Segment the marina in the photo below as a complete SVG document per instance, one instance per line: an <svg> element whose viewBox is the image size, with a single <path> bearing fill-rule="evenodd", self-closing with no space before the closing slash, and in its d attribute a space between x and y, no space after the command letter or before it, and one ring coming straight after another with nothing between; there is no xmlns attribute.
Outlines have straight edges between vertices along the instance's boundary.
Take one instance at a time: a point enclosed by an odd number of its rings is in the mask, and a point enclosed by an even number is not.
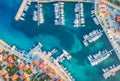
<svg viewBox="0 0 120 81"><path fill-rule="evenodd" d="M55 59L59 62L63 62L63 59L64 61L66 57L67 60L71 60L72 58L69 54L69 53L64 50L63 49L63 53Z"/></svg>
<svg viewBox="0 0 120 81"><path fill-rule="evenodd" d="M38 25L39 27L39 25L44 23L44 19L42 9L42 4L38 2L37 1L37 6L36 4L37 10L34 10L33 15L33 21L37 21Z"/></svg>
<svg viewBox="0 0 120 81"><path fill-rule="evenodd" d="M95 30L91 32L87 35L85 35L84 34L83 39L84 37L83 44L86 46L90 45L88 44L94 42L99 39L102 35L102 31L100 30Z"/></svg>
<svg viewBox="0 0 120 81"><path fill-rule="evenodd" d="M40 2L39 4L39 0L37 4L38 4L38 25L39 25L44 23L44 19L42 9L42 4Z"/></svg>
<svg viewBox="0 0 120 81"><path fill-rule="evenodd" d="M119 71L120 69L120 65L117 65L113 64L113 65L107 68L103 69L102 68L104 78L106 79L112 76L115 76L117 71Z"/></svg>
<svg viewBox="0 0 120 81"><path fill-rule="evenodd" d="M113 49L109 51L107 51L106 49L102 51L100 51L96 54L90 55L89 54L88 59L92 67L93 66L100 64L99 63L107 59L112 53Z"/></svg>
<svg viewBox="0 0 120 81"><path fill-rule="evenodd" d="M22 20L26 20L24 18L24 11L27 11L29 7L29 6L31 3L31 1L25 0L23 0L21 5L20 8L19 8L17 13L15 17L15 20L20 20L18 19Z"/></svg>
<svg viewBox="0 0 120 81"><path fill-rule="evenodd" d="M73 22L74 23L74 27L84 27L85 25L84 12L83 3L77 2L79 3L75 4L75 9L74 10L75 14L75 18Z"/></svg>
<svg viewBox="0 0 120 81"><path fill-rule="evenodd" d="M84 5L84 15L86 20L84 28L77 29L73 27L74 16L75 14L71 12L74 12L74 9L73 9L76 3L65 3L64 1L64 12L66 21L64 26L66 27L62 28L56 28L59 26L52 26L53 23L50 22L48 23L49 20L54 21L54 7L52 3L49 4L48 5L46 0L42 1L42 0L40 2L43 6L45 10L44 17L46 22L41 25L39 26L41 27L36 27L33 25L25 25L18 22L17 25L19 25L19 28L18 26L14 27L11 27L11 32L15 32L16 34L17 35L13 35L7 31L9 28L2 23L1 24L7 28L5 29L2 26L1 29L1 39L6 40L4 41L8 43L11 45L15 45L21 49L29 50L33 44L36 44L36 42L40 41L44 47L44 49L50 50L52 51L46 52L39 49L39 52L41 52L41 50L44 56L50 58L51 63L55 62L54 59L57 60L58 56L59 57L62 55L63 51L63 49L57 57L56 51L57 52L59 51L53 48L59 47L59 49L63 48L69 52L72 57L72 59L68 60L64 53L63 56L63 57L57 61L60 65L60 66L66 73L71 78L72 75L75 78L75 81L81 81L81 79L84 81L90 80L91 81L95 81L100 80L104 81L105 80L104 77L100 77L102 76L101 69L101 67L107 67L113 63L119 62L116 57L116 56L112 51L112 56L111 54L109 59L108 57L102 64L97 63L100 65L94 67L90 66L89 62L88 62L87 58L83 58L88 56L85 54L93 54L100 50L105 49L107 50L112 49L110 45L109 46L109 42L106 38L104 34L102 36L99 40L98 38L99 41L95 41L91 43L87 40L82 41L83 37L83 35L88 34L92 31L97 30L99 31L99 28L102 32L104 30L100 29L100 25L97 25L94 20L93 20L94 16L94 11L92 12L93 14L91 18L91 14L88 14L93 10L89 10L91 9L91 4L87 3L83 3ZM33 54L31 54L20 52L23 53L23 58L31 58L33 61L35 57L36 58L40 58L36 54L33 59L32 57L26 57L30 55L30 56ZM116 79L116 81L119 81L119 78L116 77L120 75L117 72L116 76L109 78L108 80L112 81L115 77ZM34 22L28 21L30 19L24 14L20 15L24 18L23 16L25 16L26 22L32 23ZM32 47L31 52L32 53L36 50L37 51L39 47L39 46L34 49L34 51ZM85 47L79 42L85 42L87 47ZM37 14L37 9L36 11L32 14ZM52 56L56 55L57 58L55 58ZM66 19L70 17L70 21ZM68 8L70 8L72 9L67 11ZM37 22L37 18L33 18L36 20ZM54 39L55 36L58 39ZM60 42L60 46L58 42L58 40ZM93 76L97 75L97 78ZM70 16L69 13L70 11L71 13L71 14ZM93 21L92 20L95 22L90 22L88 21ZM42 4L42 2L44 3L45 1L45 4ZM0 20L2 21L3 17ZM51 18L48 17L53 17L53 19ZM67 24L71 24L72 25L67 25ZM68 7L66 8L66 6L70 6ZM5 35L5 31L7 35ZM89 75L87 74L85 73L89 73ZM49 10L49 13L45 13L48 12ZM18 31L20 34L17 33ZM55 4L57 2L56 0ZM18 7L17 5L16 9ZM52 25L50 26L49 24L50 24ZM21 35L22 32L23 35ZM10 35L9 36L9 37L6 36ZM11 49L14 50L14 48ZM92 57L94 56L92 55L91 55ZM29 10L28 13L29 15ZM63 36L58 36L61 35ZM79 47L82 46L84 47ZM74 67L75 69L72 68ZM53 81L55 80L54 78ZM73 81L74 81L74 79L72 80ZM48 0L50 1L52 0ZM67 18L66 16L67 14ZM17 32L16 30L17 28Z"/></svg>
<svg viewBox="0 0 120 81"><path fill-rule="evenodd" d="M95 14L100 24L101 24L101 26L103 28L103 30L105 30L105 33L110 43L111 43L112 46L115 49L115 52L120 61L120 52L119 52L119 49L120 49L119 45L114 41L113 40L115 36L118 36L113 32L113 30L110 29L110 30L107 30L106 26L107 24L104 25L102 24L101 20L104 20L104 16L103 17L101 17L97 15L97 12L99 10L97 4L99 1L98 0L95 0L95 5L94 6L95 7ZM105 4L106 2L104 3L104 2L101 2L102 4ZM108 12L105 9L106 13ZM108 17L108 13L106 17ZM104 5L106 9L106 6ZM111 21L111 18L110 21ZM106 15L106 14L105 15ZM109 19L109 18L108 18ZM111 23L111 22L110 22ZM106 31L107 30L107 31ZM119 37L119 36L118 37Z"/></svg>
<svg viewBox="0 0 120 81"><path fill-rule="evenodd" d="M64 12L64 2L57 1L59 2L57 3L52 4L54 5L55 20L54 19L55 25L65 25Z"/></svg>
<svg viewBox="0 0 120 81"><path fill-rule="evenodd" d="M29 6L27 6L31 4L31 2L45 3L54 2L56 2L56 0L38 0L40 1L36 0L22 0L22 2L19 9L18 10L18 11L15 17L15 20L20 20L18 19L22 20L26 20L22 17L23 11L27 11L27 10ZM78 2L78 0L59 0L60 3L60 1L71 2ZM85 2L94 3L90 1L92 0L88 0L84 1L79 1L81 2ZM61 5L63 6L62 3Z"/></svg>

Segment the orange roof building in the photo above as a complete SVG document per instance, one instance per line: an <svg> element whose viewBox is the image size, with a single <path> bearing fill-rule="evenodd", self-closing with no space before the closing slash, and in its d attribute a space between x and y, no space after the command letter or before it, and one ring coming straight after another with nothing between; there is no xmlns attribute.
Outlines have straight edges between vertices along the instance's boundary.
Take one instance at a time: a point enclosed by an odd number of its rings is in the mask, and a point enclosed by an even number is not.
<svg viewBox="0 0 120 81"><path fill-rule="evenodd" d="M55 74L56 76L57 73L54 68L53 68L49 66L48 69L49 70L53 72L53 74Z"/></svg>
<svg viewBox="0 0 120 81"><path fill-rule="evenodd" d="M8 72L5 70L0 70L0 75L2 76L6 74Z"/></svg>
<svg viewBox="0 0 120 81"><path fill-rule="evenodd" d="M108 13L106 11L103 11L101 12L105 17Z"/></svg>
<svg viewBox="0 0 120 81"><path fill-rule="evenodd" d="M101 0L99 0L99 7L100 15L104 17L107 16L108 13L107 10L105 3Z"/></svg>
<svg viewBox="0 0 120 81"><path fill-rule="evenodd" d="M29 67L32 72L33 70L33 65L31 64L30 63Z"/></svg>
<svg viewBox="0 0 120 81"><path fill-rule="evenodd" d="M2 60L6 61L5 60L8 58L6 57L8 56L4 55L2 56Z"/></svg>
<svg viewBox="0 0 120 81"><path fill-rule="evenodd" d="M8 74L7 74L3 77L7 80L10 78Z"/></svg>
<svg viewBox="0 0 120 81"><path fill-rule="evenodd" d="M46 71L46 67L43 61L41 64L40 62L41 69L42 71Z"/></svg>
<svg viewBox="0 0 120 81"><path fill-rule="evenodd" d="M15 74L11 77L12 81L15 81L18 77L19 76Z"/></svg>
<svg viewBox="0 0 120 81"><path fill-rule="evenodd" d="M20 77L20 79L24 79L27 78L27 74L25 73L23 73Z"/></svg>
<svg viewBox="0 0 120 81"><path fill-rule="evenodd" d="M28 70L29 67L26 65L23 67L23 70Z"/></svg>
<svg viewBox="0 0 120 81"><path fill-rule="evenodd" d="M24 66L24 64L22 63L20 64L19 65L19 69L22 70Z"/></svg>
<svg viewBox="0 0 120 81"><path fill-rule="evenodd" d="M14 65L12 64L8 64L9 67L12 67Z"/></svg>
<svg viewBox="0 0 120 81"><path fill-rule="evenodd" d="M102 1L100 1L99 4L99 6L105 6L105 3Z"/></svg>
<svg viewBox="0 0 120 81"><path fill-rule="evenodd" d="M117 31L120 32L120 30Z"/></svg>
<svg viewBox="0 0 120 81"><path fill-rule="evenodd" d="M10 64L14 62L15 61L11 58L13 57L8 57L7 61L9 62L7 63L11 63Z"/></svg>
<svg viewBox="0 0 120 81"><path fill-rule="evenodd" d="M0 47L0 53L4 52L3 51L2 47Z"/></svg>
<svg viewBox="0 0 120 81"><path fill-rule="evenodd" d="M51 78L55 77L53 76L55 75L51 73L47 73L47 75Z"/></svg>
<svg viewBox="0 0 120 81"><path fill-rule="evenodd" d="M108 10L105 8L107 7L100 7L99 10L102 11Z"/></svg>
<svg viewBox="0 0 120 81"><path fill-rule="evenodd" d="M33 63L36 67L37 66L41 63L37 60L34 60Z"/></svg>
<svg viewBox="0 0 120 81"><path fill-rule="evenodd" d="M120 22L120 16L117 16L117 22Z"/></svg>

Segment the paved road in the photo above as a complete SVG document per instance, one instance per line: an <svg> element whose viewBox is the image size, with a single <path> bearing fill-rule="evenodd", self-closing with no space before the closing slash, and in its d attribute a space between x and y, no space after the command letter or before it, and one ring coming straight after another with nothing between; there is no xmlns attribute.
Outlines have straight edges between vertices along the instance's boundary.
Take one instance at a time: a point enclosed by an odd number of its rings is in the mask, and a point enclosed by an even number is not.
<svg viewBox="0 0 120 81"><path fill-rule="evenodd" d="M102 1L106 2L104 3L118 10L120 10L120 7L113 4L105 0Z"/></svg>

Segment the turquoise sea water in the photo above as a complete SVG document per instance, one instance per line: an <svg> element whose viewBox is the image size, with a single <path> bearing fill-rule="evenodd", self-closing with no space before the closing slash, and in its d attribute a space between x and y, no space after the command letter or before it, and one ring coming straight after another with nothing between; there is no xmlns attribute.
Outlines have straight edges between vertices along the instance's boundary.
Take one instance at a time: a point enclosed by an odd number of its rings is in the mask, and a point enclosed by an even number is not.
<svg viewBox="0 0 120 81"><path fill-rule="evenodd" d="M77 81L120 81L120 72L116 72L118 73L113 77L111 77L106 80L103 78L102 73L102 68L105 68L113 64L119 64L118 58L114 52L113 53L109 58L98 65L94 67L93 67L90 65L88 60L87 57L89 54L93 54L100 50L106 49L108 50L112 49L112 48L105 35L103 36L98 40L94 43L91 44L87 47L84 46L82 42L83 38L82 37L83 35L88 33L96 29L100 29L102 30L101 26L96 26L91 17L91 13L90 12L93 7L93 4L85 3L84 4L85 18L86 26L83 28L74 28L72 23L74 19L74 4L76 3L65 3L65 15L66 25L64 26L55 26L54 23L54 18L53 3L47 4L43 4L43 11L45 19L45 24L43 24L38 27L37 28L36 22L33 22L32 19L32 11L34 8L34 2L32 5L26 13L25 21L14 21L14 18L18 8L21 2L21 0L1 0L0 5L0 38L6 42L11 45L16 45L19 49L29 51L29 49L33 47L33 45L37 43L37 42L41 42L46 50L50 50L54 48L64 49L68 51L72 56L73 57L72 61L64 61L63 64Z"/></svg>

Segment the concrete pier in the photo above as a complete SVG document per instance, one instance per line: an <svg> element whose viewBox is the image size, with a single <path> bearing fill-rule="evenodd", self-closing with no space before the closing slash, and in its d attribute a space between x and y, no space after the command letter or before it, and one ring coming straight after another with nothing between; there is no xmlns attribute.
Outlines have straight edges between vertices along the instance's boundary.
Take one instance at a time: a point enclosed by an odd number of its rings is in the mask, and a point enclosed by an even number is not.
<svg viewBox="0 0 120 81"><path fill-rule="evenodd" d="M113 76L117 73L116 72L120 70L120 65L116 66L114 65L110 67L113 68L109 70L104 72L103 75L105 79L106 79L111 76Z"/></svg>
<svg viewBox="0 0 120 81"><path fill-rule="evenodd" d="M15 20L19 20L20 19L25 7L28 1L29 0L23 0L21 5L15 17Z"/></svg>

